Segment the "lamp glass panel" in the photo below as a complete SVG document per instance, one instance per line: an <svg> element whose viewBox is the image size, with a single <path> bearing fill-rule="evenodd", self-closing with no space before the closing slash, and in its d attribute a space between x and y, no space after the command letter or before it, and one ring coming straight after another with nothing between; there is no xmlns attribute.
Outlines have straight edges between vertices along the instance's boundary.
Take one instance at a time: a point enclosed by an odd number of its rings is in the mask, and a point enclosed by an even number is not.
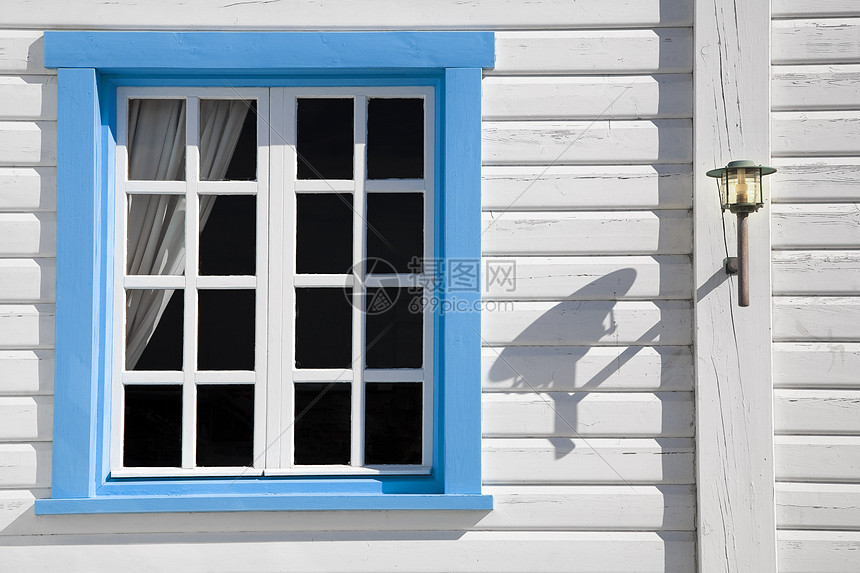
<svg viewBox="0 0 860 573"><path fill-rule="evenodd" d="M723 178L724 182L724 186L727 190L727 203L730 205L743 204L757 204L762 203L761 194L761 171L757 168L738 168L734 169L728 169Z"/></svg>

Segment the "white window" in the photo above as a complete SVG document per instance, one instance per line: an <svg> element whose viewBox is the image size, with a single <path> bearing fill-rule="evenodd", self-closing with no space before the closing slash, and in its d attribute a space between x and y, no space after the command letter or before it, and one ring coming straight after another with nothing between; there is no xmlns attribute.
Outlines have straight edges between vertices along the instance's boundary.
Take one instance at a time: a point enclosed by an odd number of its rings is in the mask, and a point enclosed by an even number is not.
<svg viewBox="0 0 860 573"><path fill-rule="evenodd" d="M426 474L431 471L433 424L433 314L421 302L433 285L434 131L433 87L225 88L135 88L119 88L117 109L115 315L123 319L114 330L111 444L112 476Z"/></svg>

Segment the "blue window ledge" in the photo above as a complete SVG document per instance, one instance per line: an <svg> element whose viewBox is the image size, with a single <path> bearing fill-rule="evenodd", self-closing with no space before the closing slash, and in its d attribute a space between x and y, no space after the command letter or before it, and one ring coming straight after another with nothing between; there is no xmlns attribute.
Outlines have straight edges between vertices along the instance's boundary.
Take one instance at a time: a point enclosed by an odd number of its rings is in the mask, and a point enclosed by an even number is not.
<svg viewBox="0 0 860 573"><path fill-rule="evenodd" d="M439 257L477 260L480 256L480 192L481 70L494 65L494 35L489 32L369 32L365 33L207 32L94 32L58 31L45 33L45 66L58 69L58 219L55 395L52 498L36 500L36 514L294 510L491 510L492 497L481 493L480 382L480 311L435 314L434 452L431 476L365 478L139 479L111 479L109 461L113 318L113 274L116 87L120 85L222 85L228 77L231 85L432 85L436 88L437 147L435 251ZM457 293L457 298L477 310L479 293ZM439 293L442 303L449 295L444 289Z"/></svg>

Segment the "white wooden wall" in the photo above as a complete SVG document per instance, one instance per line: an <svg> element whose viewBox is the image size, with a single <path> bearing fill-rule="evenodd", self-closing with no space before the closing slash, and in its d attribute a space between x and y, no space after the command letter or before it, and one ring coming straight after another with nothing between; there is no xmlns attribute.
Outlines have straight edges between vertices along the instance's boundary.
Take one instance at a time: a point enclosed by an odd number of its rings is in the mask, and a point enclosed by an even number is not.
<svg viewBox="0 0 860 573"><path fill-rule="evenodd" d="M692 24L693 0L520 0L326 2L163 2L161 6L80 0L72 7L62 0L3 0L0 39L0 571L150 570L357 571L616 571L687 572L696 570L691 298ZM514 308L483 313L483 489L496 497L490 513L428 512L197 514L34 517L32 499L49 495L51 464L53 306L55 293L56 75L42 67L42 28L238 29L497 29L497 66L484 77L484 251L487 259L517 262L517 291L486 293L486 301L511 301Z"/></svg>
<svg viewBox="0 0 860 573"><path fill-rule="evenodd" d="M839 1L783 0L774 3L772 70L772 149L778 171L773 182L773 337L776 490L778 538L779 571L860 572L860 338L860 155L860 4L852 0Z"/></svg>

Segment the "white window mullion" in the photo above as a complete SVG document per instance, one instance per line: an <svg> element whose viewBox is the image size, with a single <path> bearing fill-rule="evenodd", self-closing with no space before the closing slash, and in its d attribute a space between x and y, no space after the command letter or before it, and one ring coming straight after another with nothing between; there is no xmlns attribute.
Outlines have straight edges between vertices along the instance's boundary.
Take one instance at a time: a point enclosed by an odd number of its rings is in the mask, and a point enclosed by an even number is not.
<svg viewBox="0 0 860 573"><path fill-rule="evenodd" d="M363 379L366 360L365 319L364 305L366 301L366 289L364 285L365 270L363 262L366 257L366 198L364 189L365 185L366 167L367 96L356 96L354 100L354 135L355 139L353 163L355 187L353 199L353 254L354 270L358 275L355 280L353 290L352 353L353 363L351 435L351 463L353 467L362 467L364 463L364 433L365 419L364 396L364 383Z"/></svg>
<svg viewBox="0 0 860 573"><path fill-rule="evenodd" d="M435 226L434 219L436 194L435 189L435 102L433 88L428 88L425 93L424 104L424 164L425 168L424 179L424 257L427 262L435 259ZM423 357L424 376L423 393L423 449L422 462L426 467L431 465L433 448L434 392L434 353L435 311L431 304L423 312L423 336L424 340ZM436 284L435 277L430 277L432 286ZM426 298L437 294L424 292Z"/></svg>
<svg viewBox="0 0 860 573"><path fill-rule="evenodd" d="M186 196L185 232L185 263L186 287L184 292L183 367L184 374L182 408L182 468L192 468L196 467L196 402L197 398L195 374L197 369L198 298L197 287L199 231L199 200L197 186L199 179L199 97L189 97L186 101L186 177L187 181Z"/></svg>

